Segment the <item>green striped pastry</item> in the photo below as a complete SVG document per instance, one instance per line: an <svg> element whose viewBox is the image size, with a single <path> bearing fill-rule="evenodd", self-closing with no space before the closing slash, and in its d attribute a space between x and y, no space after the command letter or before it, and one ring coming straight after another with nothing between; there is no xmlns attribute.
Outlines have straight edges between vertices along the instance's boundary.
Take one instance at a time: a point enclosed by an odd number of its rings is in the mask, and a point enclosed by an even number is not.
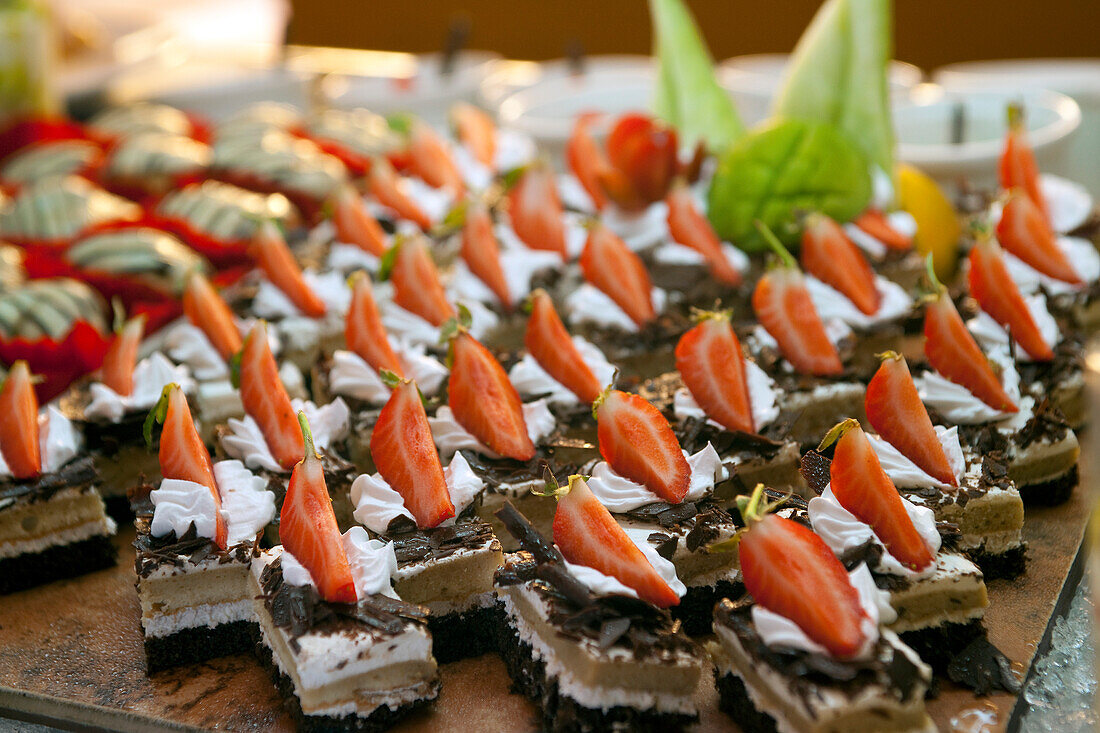
<svg viewBox="0 0 1100 733"><path fill-rule="evenodd" d="M132 277L151 287L177 296L181 295L187 274L195 268L207 273L210 268L205 259L171 235L155 229L142 227L99 233L80 240L67 251L66 258L79 269Z"/></svg>
<svg viewBox="0 0 1100 733"><path fill-rule="evenodd" d="M82 140L67 140L63 141L41 143L29 146L9 157L0 170L0 178L8 182L25 184L52 177L64 176L81 171L94 161L99 152L98 147L90 142Z"/></svg>
<svg viewBox="0 0 1100 733"><path fill-rule="evenodd" d="M78 321L86 321L103 333L107 332L106 305L101 297L86 284L67 278L33 280L11 290L0 291L0 338L8 339L15 338L37 339L43 337L58 339L64 337Z"/></svg>
<svg viewBox="0 0 1100 733"><path fill-rule="evenodd" d="M296 215L289 201L280 194L266 195L244 190L238 187L215 181L206 181L201 184L193 184L172 192L165 196L158 205L157 212L163 216L185 220L196 230L220 240L238 240L251 238L259 219L272 219L288 226L294 222Z"/></svg>
<svg viewBox="0 0 1100 733"><path fill-rule="evenodd" d="M0 238L7 237L18 239L51 240L72 237L91 225L108 221L135 220L141 217L143 211L137 204L109 193L80 177L70 176L62 178L49 178L38 181L21 190L19 194L6 202L0 210Z"/></svg>

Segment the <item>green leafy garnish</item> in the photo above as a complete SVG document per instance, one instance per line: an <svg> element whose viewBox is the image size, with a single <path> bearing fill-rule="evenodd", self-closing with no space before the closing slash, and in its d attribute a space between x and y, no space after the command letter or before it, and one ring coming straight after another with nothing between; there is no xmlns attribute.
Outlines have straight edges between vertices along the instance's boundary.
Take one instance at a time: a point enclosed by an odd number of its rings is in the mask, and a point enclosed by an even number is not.
<svg viewBox="0 0 1100 733"><path fill-rule="evenodd" d="M378 281L383 282L389 279L396 261L399 251L406 238L404 235L397 235L389 249L384 252L380 260L378 275Z"/></svg>
<svg viewBox="0 0 1100 733"><path fill-rule="evenodd" d="M655 114L677 129L685 142L692 143L702 140L711 151L719 152L745 134L744 126L729 94L719 85L714 73L713 62L701 34L683 0L649 0L654 36L654 54L658 62L658 74L654 107Z"/></svg>
<svg viewBox="0 0 1100 733"><path fill-rule="evenodd" d="M721 156L709 191L708 215L718 234L749 253L765 250L769 247L755 227L754 220L762 220L786 245L796 244L799 232L798 212L819 211L839 221L849 221L866 207L872 194L871 176L865 158L847 137L827 123L798 120L781 120L752 131Z"/></svg>
<svg viewBox="0 0 1100 733"><path fill-rule="evenodd" d="M163 388L160 396L155 404L151 409L146 418L143 425L143 434L147 450L153 450L153 431L154 425L158 423L163 424L166 416L170 394L173 389L179 389L179 385L175 383L170 383Z"/></svg>
<svg viewBox="0 0 1100 733"><path fill-rule="evenodd" d="M893 174L894 137L890 111L887 75L892 53L890 0L827 0L820 8L793 51L787 76L774 102L774 116L832 123L854 142L869 160L889 175Z"/></svg>

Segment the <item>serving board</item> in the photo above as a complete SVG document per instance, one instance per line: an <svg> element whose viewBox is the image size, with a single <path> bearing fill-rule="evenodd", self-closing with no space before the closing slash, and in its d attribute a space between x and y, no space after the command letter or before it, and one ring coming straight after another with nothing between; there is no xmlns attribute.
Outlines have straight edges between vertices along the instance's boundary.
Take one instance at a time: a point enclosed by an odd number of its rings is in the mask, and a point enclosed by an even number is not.
<svg viewBox="0 0 1100 733"><path fill-rule="evenodd" d="M248 654L146 675L133 570L132 527L119 532L120 563L116 568L0 598L0 714L72 728L96 727L130 731L208 729L243 731L289 731L294 728L268 675ZM1024 532L1030 548L1027 574L1013 581L990 581L986 622L991 640L1012 660L1016 672L1026 675L1061 602L1080 578L1078 557L1089 511L1085 490L1079 488L1068 502L1058 507L1027 509ZM504 666L496 656L488 655L443 666L443 693L434 705L406 720L395 731L431 731L461 729L526 732L537 728L537 710L522 697L510 693ZM936 699L928 701L928 709L942 731L952 730L955 721L981 717L996 721L995 729L1014 726L1016 697L1003 692L981 699L945 680ZM696 696L702 712L699 730L738 730L732 720L717 710L717 698L710 675L704 675Z"/></svg>

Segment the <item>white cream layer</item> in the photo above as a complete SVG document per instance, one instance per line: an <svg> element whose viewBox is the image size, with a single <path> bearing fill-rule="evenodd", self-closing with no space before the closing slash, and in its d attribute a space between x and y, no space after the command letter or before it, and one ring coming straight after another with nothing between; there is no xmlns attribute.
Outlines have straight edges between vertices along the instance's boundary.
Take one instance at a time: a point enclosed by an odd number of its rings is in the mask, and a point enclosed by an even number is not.
<svg viewBox="0 0 1100 733"><path fill-rule="evenodd" d="M351 485L351 499L355 509L353 513L354 518L376 534L385 534L394 518L403 517L416 521L405 505L404 499L379 473L359 475ZM450 462L444 469L444 476L456 516L442 522L440 526L452 526L459 515L474 501L484 488L484 483L473 471L461 452L456 452Z"/></svg>
<svg viewBox="0 0 1100 733"><path fill-rule="evenodd" d="M356 399L375 405L382 405L389 399L391 391L382 380L380 374L358 354L344 350L336 350L333 355L332 367L329 373L329 391L334 394ZM427 354L424 346L395 341L393 345L393 350L406 377L414 380L421 391L426 395L434 395L439 391L449 373L446 367L435 358Z"/></svg>
<svg viewBox="0 0 1100 733"><path fill-rule="evenodd" d="M599 501L612 513L628 512L643 506L664 500L646 487L617 474L605 460L594 465L587 484ZM698 501L709 495L716 484L728 478L729 473L714 447L709 442L706 447L691 456L684 451L691 473L689 487L682 501Z"/></svg>
<svg viewBox="0 0 1100 733"><path fill-rule="evenodd" d="M470 433L459 423L448 405L441 405L434 416L429 416L428 419L436 445L445 460L460 450L470 450L491 458L500 457ZM522 409L529 437L536 446L545 438L554 432L556 425L556 419L550 410L546 399L541 399L528 403L524 403Z"/></svg>
<svg viewBox="0 0 1100 733"><path fill-rule="evenodd" d="M530 353L526 353L509 371L509 378L521 396L526 398L544 396L550 404L579 404L580 400L575 394L547 373ZM575 334L571 340L581 357L602 386L613 382L617 368L609 362L598 347L582 337Z"/></svg>
<svg viewBox="0 0 1100 733"><path fill-rule="evenodd" d="M38 436L42 473L55 473L80 453L84 445L83 436L70 421L54 405L47 405L39 411L37 418L38 424ZM13 475L0 452L0 478L7 478Z"/></svg>
<svg viewBox="0 0 1100 733"><path fill-rule="evenodd" d="M229 431L220 438L222 447L228 455L241 461L250 469L264 469L274 472L280 472L284 470L274 457L256 421L249 415L242 419L230 418L227 423ZM311 427L316 447L322 451L348 435L350 411L342 399L338 397L332 403L322 406L295 398L291 402L294 412L304 411Z"/></svg>
<svg viewBox="0 0 1100 733"><path fill-rule="evenodd" d="M750 408L757 432L778 418L780 412L779 401L782 392L768 375L751 359L743 359L750 401ZM689 418L702 419L707 417L704 410L698 404L688 389L684 387L677 390L674 394L673 403L674 415L681 420ZM707 423L719 429L725 428L708 417Z"/></svg>
<svg viewBox="0 0 1100 733"><path fill-rule="evenodd" d="M896 620L896 614L889 601L889 593L878 589L866 564L861 564L849 574L850 582L857 592L861 606L865 614L861 622L864 641L859 651L853 658L857 660L868 659L879 637L879 624L887 625ZM750 609L754 625L763 642L770 647L786 647L829 656L828 650L808 637L796 623L757 604Z"/></svg>
<svg viewBox="0 0 1100 733"><path fill-rule="evenodd" d="M133 375L133 389L130 395L120 395L102 382L92 382L89 387L91 401L85 409L85 416L90 420L118 423L127 413L148 410L157 403L165 386L175 382L187 393L193 392L195 383L185 365L176 366L158 350L136 364Z"/></svg>
<svg viewBox="0 0 1100 733"><path fill-rule="evenodd" d="M936 562L930 563L928 567L919 571L907 567L894 557L879 539L871 526L861 521L844 507L834 495L829 485L821 495L809 500L808 511L813 529L838 557L871 541L883 551L875 571L910 579L929 578L936 570ZM933 510L923 506L918 506L901 496L905 510L922 540L934 557L942 544Z"/></svg>

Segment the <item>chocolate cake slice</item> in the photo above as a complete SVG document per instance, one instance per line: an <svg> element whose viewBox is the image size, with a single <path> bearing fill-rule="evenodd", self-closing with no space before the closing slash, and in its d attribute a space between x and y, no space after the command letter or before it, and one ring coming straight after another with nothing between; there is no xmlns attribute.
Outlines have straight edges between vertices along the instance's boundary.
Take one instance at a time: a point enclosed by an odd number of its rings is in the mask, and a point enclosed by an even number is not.
<svg viewBox="0 0 1100 733"><path fill-rule="evenodd" d="M517 690L534 701L542 711L542 726L549 731L578 731L617 729L647 731L683 730L697 720L698 713L692 696L703 668L697 650L666 612L634 597L596 594L570 572L559 550L539 534L511 505L506 504L499 517L526 549L508 557L495 578L507 622L501 626L500 653Z"/></svg>

